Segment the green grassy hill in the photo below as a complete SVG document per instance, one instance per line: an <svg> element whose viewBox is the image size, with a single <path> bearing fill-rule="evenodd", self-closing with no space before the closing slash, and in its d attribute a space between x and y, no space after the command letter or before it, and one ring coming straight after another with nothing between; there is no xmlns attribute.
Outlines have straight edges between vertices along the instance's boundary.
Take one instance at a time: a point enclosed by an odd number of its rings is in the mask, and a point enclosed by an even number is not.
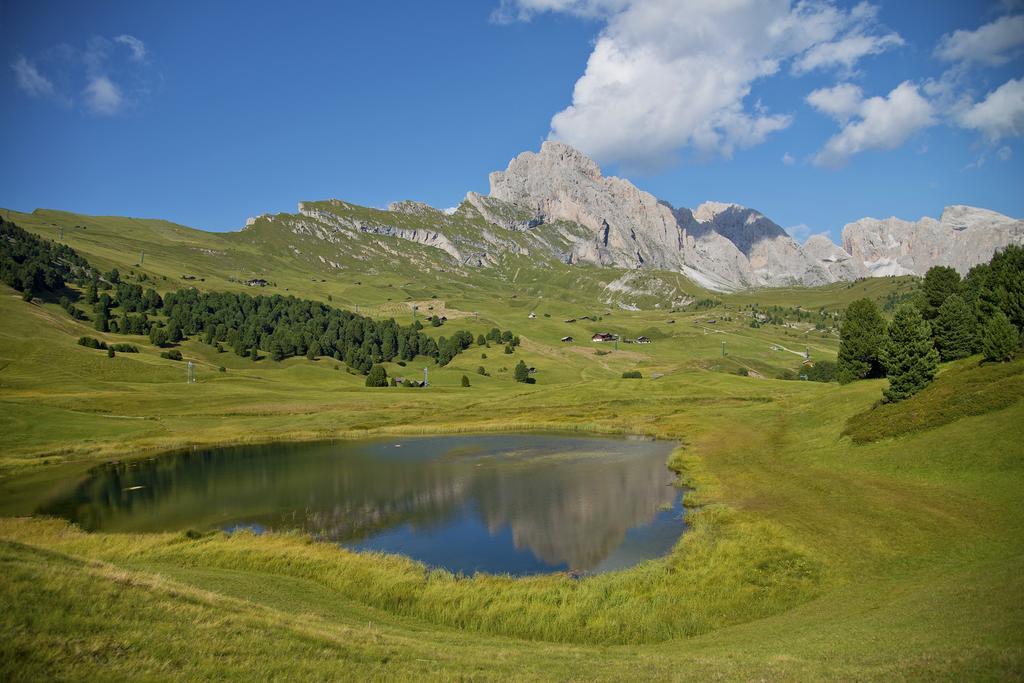
<svg viewBox="0 0 1024 683"><path fill-rule="evenodd" d="M798 288L716 295L672 274L570 266L516 256L485 269L455 264L441 251L394 237L364 235L349 249L280 229L283 220L262 219L239 233L211 234L163 222L39 211L10 218L32 232L68 243L95 265L155 284L162 292L190 285L213 291L254 291L240 281L259 276L275 283L262 291L313 298L382 318L447 313L450 323L424 331L512 329L523 341L513 355L474 345L442 369L421 358L403 367L388 363L388 374L431 373L430 389L371 389L331 358L251 361L192 340L178 347L198 367L198 383L186 385L184 364L162 358L146 338L98 333L48 300L23 301L19 293L0 287L0 562L0 671L5 679L246 678L705 679L1012 679L1024 677L1024 515L1018 498L1024 478L1024 362L979 367L977 357L943 366L935 385L901 405L875 409L884 381L864 381L845 386L775 379L799 368L805 350L818 359L834 358L838 345L832 314L859 296L890 302L913 292L914 280L888 278L812 289ZM681 442L671 460L688 492L690 529L669 556L620 572L576 580L562 574L530 578L456 577L396 558L356 554L291 535L85 534L60 521L23 517L101 459L147 456L188 445L295 439L538 429L647 434ZM141 352L113 357L75 343L80 335L136 343ZM591 343L597 330L652 338L649 345ZM511 370L520 359L538 369L536 385L514 383ZM623 278L654 294L617 293L607 285ZM750 324L772 307L785 324ZM636 369L644 379L621 379L622 371Z"/></svg>

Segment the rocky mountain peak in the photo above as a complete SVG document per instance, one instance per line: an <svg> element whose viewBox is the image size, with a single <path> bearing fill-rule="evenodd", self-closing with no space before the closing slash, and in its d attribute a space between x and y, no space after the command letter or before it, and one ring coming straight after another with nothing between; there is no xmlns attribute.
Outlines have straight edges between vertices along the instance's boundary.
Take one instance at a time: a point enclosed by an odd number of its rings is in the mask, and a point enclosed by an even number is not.
<svg viewBox="0 0 1024 683"><path fill-rule="evenodd" d="M424 215L439 214L443 215L442 211L423 202L414 200L400 200L402 201L393 202L388 205L387 210L389 211L414 215Z"/></svg>

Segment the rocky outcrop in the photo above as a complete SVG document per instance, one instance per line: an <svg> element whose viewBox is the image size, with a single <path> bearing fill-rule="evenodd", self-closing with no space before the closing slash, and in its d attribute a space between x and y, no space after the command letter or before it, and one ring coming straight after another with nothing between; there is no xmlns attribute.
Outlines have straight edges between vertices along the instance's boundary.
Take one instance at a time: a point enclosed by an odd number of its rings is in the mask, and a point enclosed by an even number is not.
<svg viewBox="0 0 1024 683"><path fill-rule="evenodd" d="M863 264L866 274L874 276L915 274L921 275L935 265L951 266L964 275L974 265L990 260L995 251L1010 244L1024 244L1024 220L1014 219L992 211L960 205L947 207L938 221L928 216L914 222L892 218L882 219L864 218L845 226L842 233L843 248L852 258L855 263Z"/></svg>
<svg viewBox="0 0 1024 683"><path fill-rule="evenodd" d="M827 236L819 234L810 236L803 246L804 251L808 256L816 261L819 266L828 272L831 280L836 281L854 280L859 278L868 276L868 272L862 263L853 259L850 254L830 240Z"/></svg>

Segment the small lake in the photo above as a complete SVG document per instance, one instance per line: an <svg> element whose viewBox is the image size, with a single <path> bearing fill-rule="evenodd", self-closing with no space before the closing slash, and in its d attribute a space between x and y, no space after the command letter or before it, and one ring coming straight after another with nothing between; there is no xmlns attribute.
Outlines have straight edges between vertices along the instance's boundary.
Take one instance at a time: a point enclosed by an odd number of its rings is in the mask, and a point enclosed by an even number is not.
<svg viewBox="0 0 1024 683"><path fill-rule="evenodd" d="M466 574L478 572L523 575L560 571L596 573L620 569L667 554L685 529L681 493L665 463L674 444L656 441L518 434L411 438L260 445L198 450L148 459L105 464L95 468L67 493L41 506L38 513L63 517L90 531L143 532L194 530L300 530L351 549L403 554L432 566Z"/></svg>

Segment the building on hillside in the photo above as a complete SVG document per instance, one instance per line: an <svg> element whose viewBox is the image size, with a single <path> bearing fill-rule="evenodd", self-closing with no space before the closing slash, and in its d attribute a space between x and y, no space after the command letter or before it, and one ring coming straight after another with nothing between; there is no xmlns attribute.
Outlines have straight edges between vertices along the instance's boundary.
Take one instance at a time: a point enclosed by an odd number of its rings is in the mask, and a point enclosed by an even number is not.
<svg viewBox="0 0 1024 683"><path fill-rule="evenodd" d="M562 337L560 341L564 343L570 343L574 342L574 338L571 336L564 336L566 337Z"/></svg>
<svg viewBox="0 0 1024 683"><path fill-rule="evenodd" d="M529 319L535 319L536 317L536 316L535 312L531 311L528 316Z"/></svg>
<svg viewBox="0 0 1024 683"><path fill-rule="evenodd" d="M636 343L639 344L649 344L651 343L651 339L645 336L641 336L636 339Z"/></svg>
<svg viewBox="0 0 1024 683"><path fill-rule="evenodd" d="M592 336L592 342L608 342L615 341L618 337L615 335L610 333L600 332L602 333L597 333Z"/></svg>
<svg viewBox="0 0 1024 683"><path fill-rule="evenodd" d="M252 279L246 280L244 284L251 287L264 287L269 285L269 282L267 280L260 278L254 278Z"/></svg>

